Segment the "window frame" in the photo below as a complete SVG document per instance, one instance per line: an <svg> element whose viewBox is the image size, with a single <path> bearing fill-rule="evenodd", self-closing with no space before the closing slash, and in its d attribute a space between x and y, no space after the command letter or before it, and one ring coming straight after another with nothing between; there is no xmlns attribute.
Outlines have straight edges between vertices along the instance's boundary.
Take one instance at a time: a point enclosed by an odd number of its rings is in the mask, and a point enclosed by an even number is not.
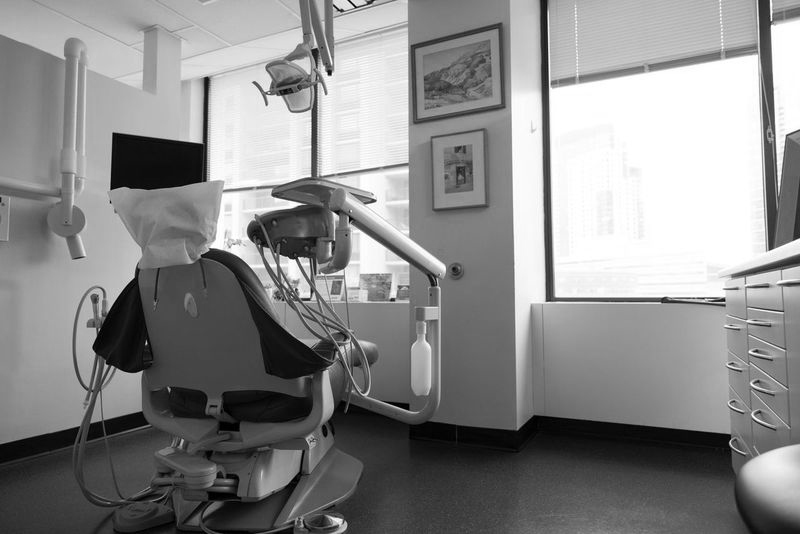
<svg viewBox="0 0 800 534"><path fill-rule="evenodd" d="M764 198L766 243L769 251L773 248L774 230L777 219L778 191L778 178L775 163L777 159L775 132L767 126L774 123L775 111L772 54L772 16L770 0L756 0L757 60L760 66L761 78L759 89L761 119L762 177ZM541 77L542 99L543 184L544 207L545 301L550 302L668 302L676 299L652 297L557 297L555 293L552 188L550 101L549 18L549 0L540 0ZM699 303L708 304L707 299L698 296L676 300L687 302L695 300Z"/></svg>

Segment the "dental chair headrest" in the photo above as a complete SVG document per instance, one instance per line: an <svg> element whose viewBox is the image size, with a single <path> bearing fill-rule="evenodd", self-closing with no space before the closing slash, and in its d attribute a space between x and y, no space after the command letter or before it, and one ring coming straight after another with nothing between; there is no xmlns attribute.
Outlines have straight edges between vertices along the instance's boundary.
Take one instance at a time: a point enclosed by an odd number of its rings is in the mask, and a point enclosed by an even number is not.
<svg viewBox="0 0 800 534"><path fill-rule="evenodd" d="M178 187L147 190L142 189L118 188L108 192L111 203L131 236L142 249L142 256L138 266L143 269L156 268L195 263L208 250L215 239L223 186L223 181L209 181Z"/></svg>

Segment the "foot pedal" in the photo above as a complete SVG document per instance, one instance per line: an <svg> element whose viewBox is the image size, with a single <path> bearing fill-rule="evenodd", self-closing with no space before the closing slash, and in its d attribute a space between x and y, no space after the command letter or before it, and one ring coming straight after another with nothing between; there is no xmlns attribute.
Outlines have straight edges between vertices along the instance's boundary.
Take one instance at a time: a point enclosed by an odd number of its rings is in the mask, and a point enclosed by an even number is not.
<svg viewBox="0 0 800 534"><path fill-rule="evenodd" d="M341 514L333 512L318 512L301 517L296 520L292 534L312 534L316 533L335 534L341 534L347 531L348 525L344 518Z"/></svg>
<svg viewBox="0 0 800 534"><path fill-rule="evenodd" d="M117 532L126 533L136 532L176 521L174 513L172 509L164 505L151 502L141 502L139 503L133 503L117 509L112 516L113 529Z"/></svg>

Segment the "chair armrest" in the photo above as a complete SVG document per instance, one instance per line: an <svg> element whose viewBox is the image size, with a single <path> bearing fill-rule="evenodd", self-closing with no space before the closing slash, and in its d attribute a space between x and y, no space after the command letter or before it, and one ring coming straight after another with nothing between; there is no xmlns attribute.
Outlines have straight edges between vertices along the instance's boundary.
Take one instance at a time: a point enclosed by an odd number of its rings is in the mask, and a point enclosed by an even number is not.
<svg viewBox="0 0 800 534"><path fill-rule="evenodd" d="M328 369L314 373L312 381L312 394L313 402L311 411L306 418L280 423L267 423L241 422L239 426L239 433L240 439L220 442L211 447L213 450L224 451L229 451L261 447L294 438L303 438L316 430L332 416L334 409L334 403Z"/></svg>

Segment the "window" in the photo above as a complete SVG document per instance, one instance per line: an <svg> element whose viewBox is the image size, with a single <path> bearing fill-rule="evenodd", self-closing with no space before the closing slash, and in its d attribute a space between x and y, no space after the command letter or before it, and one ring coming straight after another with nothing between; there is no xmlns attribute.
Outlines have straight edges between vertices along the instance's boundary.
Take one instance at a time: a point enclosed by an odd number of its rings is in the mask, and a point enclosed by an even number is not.
<svg viewBox="0 0 800 534"><path fill-rule="evenodd" d="M617 0L609 3L584 0L552 0L548 2L550 55L549 132L550 156L551 298L643 298L711 296L722 295L718 271L766 250L765 234L755 9L752 1L682 0L673 2Z"/></svg>
<svg viewBox="0 0 800 534"><path fill-rule="evenodd" d="M271 197L272 186L312 176L312 151L316 151L319 176L371 191L379 200L370 207L399 229L408 232L408 107L407 30L400 28L337 44L334 76L325 78L329 95L319 94L317 114L317 147L312 147L312 114L291 114L279 98L271 97L267 108L250 81L266 79L262 65L212 78L209 93L209 166L211 179L222 179L226 183L215 246L238 254L253 268L267 288L271 285L255 246L247 239L245 229L255 214L297 205ZM355 229L352 260L346 271L348 287L357 287L360 273L394 273L394 286L408 283L408 265L367 236ZM294 263L286 261L290 278L302 279ZM299 283L301 294L308 290Z"/></svg>

